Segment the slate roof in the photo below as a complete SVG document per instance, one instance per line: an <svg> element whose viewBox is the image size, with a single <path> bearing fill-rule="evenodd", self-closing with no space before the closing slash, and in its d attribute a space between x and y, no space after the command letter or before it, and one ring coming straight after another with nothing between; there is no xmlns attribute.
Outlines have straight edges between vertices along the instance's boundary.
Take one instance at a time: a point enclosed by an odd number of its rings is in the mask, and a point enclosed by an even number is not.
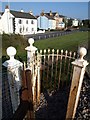
<svg viewBox="0 0 90 120"><path fill-rule="evenodd" d="M59 16L59 17L63 17L64 18L66 16L60 15Z"/></svg>
<svg viewBox="0 0 90 120"><path fill-rule="evenodd" d="M17 18L21 18L32 19L36 19L34 16L28 13L16 11L10 10L10 13Z"/></svg>
<svg viewBox="0 0 90 120"><path fill-rule="evenodd" d="M45 16L49 19L54 20L53 16L49 16L45 14L44 16Z"/></svg>
<svg viewBox="0 0 90 120"><path fill-rule="evenodd" d="M53 12L52 14L53 18L57 13L58 12ZM50 13L44 13L49 16L50 16Z"/></svg>
<svg viewBox="0 0 90 120"><path fill-rule="evenodd" d="M58 12L52 12L52 17L54 17L57 13ZM66 16L60 15L59 16L59 17L63 17L64 18ZM44 13L49 16L50 16L50 13Z"/></svg>

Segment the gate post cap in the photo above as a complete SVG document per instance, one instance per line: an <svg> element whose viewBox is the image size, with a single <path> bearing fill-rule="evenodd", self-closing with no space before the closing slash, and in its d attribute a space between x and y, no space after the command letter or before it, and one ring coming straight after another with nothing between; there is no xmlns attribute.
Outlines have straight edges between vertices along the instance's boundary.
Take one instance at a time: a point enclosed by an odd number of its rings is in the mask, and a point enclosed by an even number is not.
<svg viewBox="0 0 90 120"><path fill-rule="evenodd" d="M34 39L33 38L29 38L28 41L28 42L30 45L31 47L33 45L34 41Z"/></svg>
<svg viewBox="0 0 90 120"><path fill-rule="evenodd" d="M83 58L87 53L87 52L86 48L82 47L80 47L78 51L79 56L80 58L78 59L83 60Z"/></svg>
<svg viewBox="0 0 90 120"><path fill-rule="evenodd" d="M8 56L10 57L10 59L16 55L16 49L14 47L10 46L11 47L8 47L6 51Z"/></svg>

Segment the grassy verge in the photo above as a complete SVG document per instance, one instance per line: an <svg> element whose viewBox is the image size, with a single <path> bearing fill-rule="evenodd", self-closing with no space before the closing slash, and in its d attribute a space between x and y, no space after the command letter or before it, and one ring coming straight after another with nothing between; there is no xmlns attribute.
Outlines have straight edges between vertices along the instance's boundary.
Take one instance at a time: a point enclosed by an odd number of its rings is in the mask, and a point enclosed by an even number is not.
<svg viewBox="0 0 90 120"><path fill-rule="evenodd" d="M76 51L78 47L78 46L82 46L87 47L88 39L88 32L76 32L78 33L73 33L68 35L56 37L55 38L51 38L44 40L39 40L35 42L35 46L39 48L40 49L49 49L47 48L61 49L73 51Z"/></svg>

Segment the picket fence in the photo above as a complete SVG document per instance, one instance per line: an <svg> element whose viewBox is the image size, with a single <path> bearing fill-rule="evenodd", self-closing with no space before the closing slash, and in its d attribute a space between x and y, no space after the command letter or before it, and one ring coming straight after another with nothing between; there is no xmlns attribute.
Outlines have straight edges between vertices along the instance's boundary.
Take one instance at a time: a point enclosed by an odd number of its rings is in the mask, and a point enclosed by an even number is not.
<svg viewBox="0 0 90 120"><path fill-rule="evenodd" d="M33 47L34 39L30 38L28 42L29 42L30 46L26 47L25 49L27 52L27 61L26 65L24 62L24 64L14 58L14 57L16 53L16 49L13 47L9 47L7 50L7 54L8 54L10 58L11 59L6 61L2 64L6 67L7 67L7 71L9 83L11 98L13 113L13 119L30 119L35 118L34 112L37 107L40 103L40 97L41 93L43 93L47 90L49 93L53 91L55 92L59 89L68 85L71 86L70 89L70 93L69 95L67 108L66 119L75 117L76 109L78 104L80 92L82 84L86 66L88 65L88 62L82 58L86 55L87 52L86 49L82 47L79 50L78 55L78 57L76 52L70 52L57 49L59 50L52 49L51 51L50 49L38 50L34 45ZM24 110L23 108L24 106ZM23 116L22 114L23 112Z"/></svg>

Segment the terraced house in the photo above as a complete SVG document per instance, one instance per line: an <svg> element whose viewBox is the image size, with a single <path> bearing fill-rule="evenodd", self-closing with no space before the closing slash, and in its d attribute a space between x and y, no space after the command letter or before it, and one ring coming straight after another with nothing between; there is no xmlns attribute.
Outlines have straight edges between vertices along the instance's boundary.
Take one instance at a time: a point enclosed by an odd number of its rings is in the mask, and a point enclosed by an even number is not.
<svg viewBox="0 0 90 120"><path fill-rule="evenodd" d="M48 16L48 15L43 12L45 11L42 11L40 15L40 17L39 15L37 19L38 23L38 29L43 30L52 30L56 29L56 22L54 18L52 17L54 16Z"/></svg>
<svg viewBox="0 0 90 120"><path fill-rule="evenodd" d="M24 34L22 35L29 34L33 34L37 32L37 20L34 15L30 12L31 13L27 13L22 10L20 11L16 11L10 10L8 6L6 6L5 11L1 17L1 21L0 21L2 25L2 34L4 32L8 34L14 33L17 34Z"/></svg>
<svg viewBox="0 0 90 120"><path fill-rule="evenodd" d="M64 20L65 16L61 15L60 16L58 12L54 12L50 11L49 13L44 13L50 17L52 17L56 22L56 29L60 29L60 30L65 28L65 25Z"/></svg>

